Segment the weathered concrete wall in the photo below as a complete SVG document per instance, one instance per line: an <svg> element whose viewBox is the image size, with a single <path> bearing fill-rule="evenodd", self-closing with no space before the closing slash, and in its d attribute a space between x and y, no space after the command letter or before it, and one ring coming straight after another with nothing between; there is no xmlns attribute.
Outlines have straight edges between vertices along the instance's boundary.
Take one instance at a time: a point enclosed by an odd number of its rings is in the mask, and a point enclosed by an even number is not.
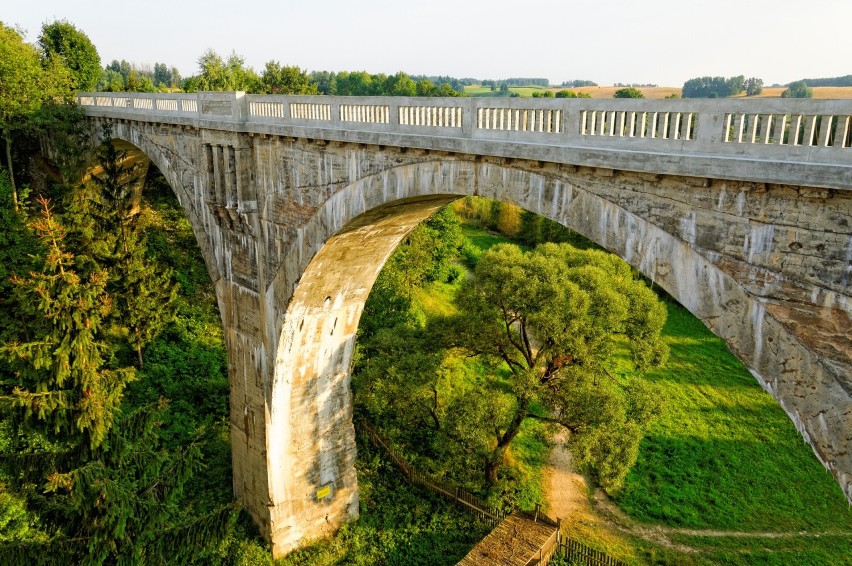
<svg viewBox="0 0 852 566"><path fill-rule="evenodd" d="M235 492L280 554L329 533L357 512L357 485L352 465L355 454L349 379L355 332L366 297L381 266L404 235L441 205L464 195L475 194L520 206L564 224L615 252L667 290L724 340L782 405L852 500L852 376L849 283L852 254L852 195L845 191L642 173L396 147L330 142L127 121L116 124L113 134L139 148L167 176L191 222L215 284L228 347Z"/></svg>

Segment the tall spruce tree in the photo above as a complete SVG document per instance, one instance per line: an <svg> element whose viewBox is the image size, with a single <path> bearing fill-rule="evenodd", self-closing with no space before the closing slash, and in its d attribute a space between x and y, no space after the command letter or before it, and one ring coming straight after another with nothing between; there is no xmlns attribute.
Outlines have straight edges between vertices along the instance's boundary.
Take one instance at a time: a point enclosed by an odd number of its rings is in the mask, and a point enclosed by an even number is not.
<svg viewBox="0 0 852 566"><path fill-rule="evenodd" d="M57 220L47 199L40 199L41 215L32 225L45 251L43 270L12 279L18 308L23 311L32 338L0 345L0 414L3 418L0 443L0 496L7 486L17 497L13 503L37 517L38 535L0 543L0 564L125 564L186 562L202 548L222 539L234 514L229 505L201 517L184 517L179 503L184 483L200 465L201 452L195 443L170 453L161 448L157 429L165 402L122 413L121 400L125 385L136 376L130 367L115 367L105 329L116 303L108 292L109 273L88 255L71 252L64 228Z"/></svg>
<svg viewBox="0 0 852 566"><path fill-rule="evenodd" d="M111 320L112 330L125 338L136 354L138 366L143 367L143 347L156 337L168 321L172 313L170 306L176 296L177 290L171 270L154 264L147 256L147 242L137 217L133 212L133 202L124 165L128 153L117 148L113 142L110 128L103 129L98 157L101 172L92 176L92 182L72 192L68 208L77 237L82 245L90 250L93 261L109 271L108 289L116 304Z"/></svg>

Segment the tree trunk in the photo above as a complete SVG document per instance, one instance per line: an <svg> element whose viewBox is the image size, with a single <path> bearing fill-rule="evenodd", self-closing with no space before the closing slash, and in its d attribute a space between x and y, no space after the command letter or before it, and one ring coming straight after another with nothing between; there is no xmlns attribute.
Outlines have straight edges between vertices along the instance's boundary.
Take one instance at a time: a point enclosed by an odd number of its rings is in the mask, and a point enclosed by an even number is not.
<svg viewBox="0 0 852 566"><path fill-rule="evenodd" d="M139 335L140 333L138 327L133 329L137 339L136 342L136 349L138 360L138 366L141 370L143 367L142 342Z"/></svg>
<svg viewBox="0 0 852 566"><path fill-rule="evenodd" d="M504 433L498 437L497 445L486 462L485 469L485 474L486 482L492 485L496 482L499 469L502 465L505 453L509 445L519 432L521 424L527 416L529 405L529 401L521 401L515 415Z"/></svg>
<svg viewBox="0 0 852 566"><path fill-rule="evenodd" d="M16 186L13 169L11 146L11 137L7 134L5 137L5 144L7 163L7 167L9 172L10 182L12 189L14 206L16 213L20 211L17 194Z"/></svg>

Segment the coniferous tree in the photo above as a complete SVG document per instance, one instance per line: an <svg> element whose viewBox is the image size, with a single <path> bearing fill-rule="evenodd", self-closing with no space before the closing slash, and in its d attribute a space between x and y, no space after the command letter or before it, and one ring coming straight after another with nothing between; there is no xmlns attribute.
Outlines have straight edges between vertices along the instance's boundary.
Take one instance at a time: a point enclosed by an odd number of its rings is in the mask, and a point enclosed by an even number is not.
<svg viewBox="0 0 852 566"><path fill-rule="evenodd" d="M81 246L90 249L93 261L110 272L108 288L116 303L111 320L115 332L126 337L126 341L135 351L139 368L144 364L143 347L158 335L171 316L170 304L175 300L177 290L172 271L155 265L147 256L147 243L136 216L132 214L133 204L123 164L127 156L126 152L118 149L112 141L110 128L106 128L102 135L102 145L98 155L101 172L92 176L92 183L82 187L72 193L69 209Z"/></svg>
<svg viewBox="0 0 852 566"><path fill-rule="evenodd" d="M44 269L13 279L18 309L23 311L33 337L26 341L13 341L0 346L0 413L4 417L0 445L0 477L18 497L12 503L37 517L38 535L0 544L0 563L29 564L130 564L186 561L200 549L224 537L233 511L229 505L201 517L183 517L179 502L184 484L200 465L201 453L195 442L171 453L161 449L157 428L166 403L162 401L122 415L121 402L125 386L136 376L132 368L110 367L112 350L104 331L115 303L107 290L110 275L89 256L75 254L69 249L64 227L58 222L47 199L40 198L41 216L32 225L45 250Z"/></svg>
<svg viewBox="0 0 852 566"><path fill-rule="evenodd" d="M2 401L6 408L16 408L25 421L33 420L50 423L53 432L65 440L73 439L92 448L99 446L104 439L118 410L123 388L135 373L130 369L106 369L104 365L110 349L102 336L103 325L112 307L112 300L106 290L108 275L105 269L78 269L77 257L64 246L65 230L57 221L47 200L40 197L41 216L32 225L46 250L43 271L13 278L19 307L30 319L29 327L35 339L24 342L11 342L0 346L0 353L12 364L15 379L5 382Z"/></svg>

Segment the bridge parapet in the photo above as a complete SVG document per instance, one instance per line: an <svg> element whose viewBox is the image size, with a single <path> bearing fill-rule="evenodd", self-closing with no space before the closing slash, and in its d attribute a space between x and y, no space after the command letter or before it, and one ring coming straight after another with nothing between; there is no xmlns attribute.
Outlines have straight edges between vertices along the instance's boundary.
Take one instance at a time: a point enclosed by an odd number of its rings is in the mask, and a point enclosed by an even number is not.
<svg viewBox="0 0 852 566"><path fill-rule="evenodd" d="M209 128L337 141L429 149L644 172L847 189L852 189L852 100L739 99L678 99L670 100L374 97L247 95L241 92L182 94L152 93L80 93L77 99L89 115L153 122L182 123Z"/></svg>

